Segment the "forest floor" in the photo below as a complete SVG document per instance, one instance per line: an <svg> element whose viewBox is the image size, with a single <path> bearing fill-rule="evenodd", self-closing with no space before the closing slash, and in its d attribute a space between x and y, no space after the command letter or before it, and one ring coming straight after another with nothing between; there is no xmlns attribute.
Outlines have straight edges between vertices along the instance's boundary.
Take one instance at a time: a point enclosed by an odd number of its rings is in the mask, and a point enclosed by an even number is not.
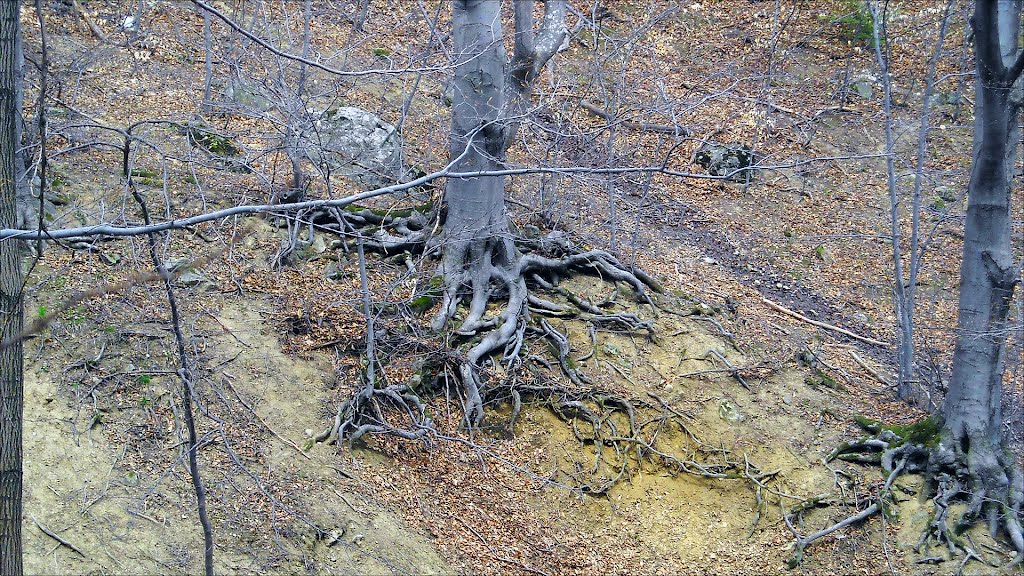
<svg viewBox="0 0 1024 576"><path fill-rule="evenodd" d="M646 418L670 410L685 427L666 428L657 446L700 462L721 462L766 475L761 488L748 477L704 478L652 459L632 463L627 477L596 496L582 489L610 474L570 425L543 405L527 405L511 433L500 425L508 407L487 414L490 426L470 435L459 429L460 400L439 395L428 402L439 432L430 445L374 436L352 448L312 443L359 384L364 320L359 310L357 260L322 236L282 272L270 267L286 233L265 218L249 218L173 235L159 250L166 260L209 258L199 271L203 280L176 285L198 381L200 457L215 535L218 573L440 574L944 574L957 572L961 560L912 552L931 510L915 477L900 478L894 491L898 512L830 535L811 545L802 564L788 572L794 537L782 515L805 502L821 500L793 519L803 536L845 518L876 496L883 477L878 467L824 459L838 444L861 435L854 416L908 424L924 414L895 401L880 377L892 378L891 347L866 344L779 312L765 300L866 337L893 342L889 265L883 167L878 157L765 171L749 182L578 179L561 188L555 224L581 243L610 249L654 275L666 288L659 311L634 303L628 291L591 277L569 278L563 288L654 322L655 336L599 331L592 337L579 320L551 320L569 339L577 366L598 388L635 401ZM33 269L26 311L30 319L61 311L49 329L26 342L25 539L27 573L54 574L198 573L203 547L183 452L174 342L161 285L139 284L62 308L71 295L151 267L144 237L73 251L51 247ZM836 97L837 77L871 67L870 54L837 45L819 14L796 21L783 37L794 45L767 86L742 87L719 106L682 119L701 137L748 140L752 129L776 159L865 155L879 150L878 100ZM716 71L761 65L760 55L725 57L765 43L765 2L692 3L647 31L656 52L679 58L661 77L671 97L690 103L734 82ZM182 108L166 79L202 68L194 54L202 19L157 15L147 56L112 48L90 65L93 78L116 77L117 97L82 90L82 106L102 101L106 121L146 118ZM262 198L247 175L189 166L139 153L138 167L168 173L139 184L147 198L168 198L181 214ZM56 223L94 218L97 210L135 214L113 155L91 148L54 160L67 203ZM925 343L937 367L947 362L955 279L956 227L962 196L928 214L937 231L934 265L927 276ZM932 161L952 188L962 181L969 122L946 117ZM381 307L406 300L416 284L403 265L371 256L369 285ZM422 98L426 110L403 133L424 166L442 156L444 137L426 131L447 113L439 98ZM402 104L402 82L385 82L345 93L345 101L385 113ZM536 223L536 181L525 177L512 183L513 215L519 228ZM98 42L65 15L49 22L54 47ZM417 371L416 352L398 351L381 363L388 381L405 382ZM750 98L772 99L782 109L769 127L747 119ZM1010 557L982 531L969 532L985 559L995 564ZM376 5L372 28L402 34L405 21ZM619 134L624 149L650 151L649 134ZM584 77L585 52L575 43L564 60ZM92 13L99 24L117 21L120 9L111 4ZM909 48L897 54L896 72L914 69ZM571 123L590 128L602 120L575 110ZM903 2L902 13L916 15L931 2ZM964 574L988 574L992 566L969 561ZM543 340L528 342L529 354L549 354ZM905 106L901 128L913 133L913 111ZM399 319L382 316L379 325L392 334ZM234 119L233 130L245 142L246 120ZM570 165L588 161L585 148L568 157ZM633 73L641 77L649 64L638 57ZM178 159L195 151L178 141Z"/></svg>

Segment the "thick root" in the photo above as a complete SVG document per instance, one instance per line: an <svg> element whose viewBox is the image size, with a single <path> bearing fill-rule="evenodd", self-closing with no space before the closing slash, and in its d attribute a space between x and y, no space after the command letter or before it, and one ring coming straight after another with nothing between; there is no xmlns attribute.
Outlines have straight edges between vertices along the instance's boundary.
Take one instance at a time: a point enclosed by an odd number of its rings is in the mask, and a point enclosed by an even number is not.
<svg viewBox="0 0 1024 576"><path fill-rule="evenodd" d="M498 350L504 350L504 359L509 365L522 348L531 308L563 315L567 313L567 306L548 301L531 294L528 279L541 288L554 288L557 278L578 273L594 274L612 282L622 282L631 287L639 300L654 306L647 290L660 290L659 286L647 283L623 266L609 253L597 250L574 252L563 236L551 235L535 244L559 257L551 257L535 253L521 255L508 237L464 242L446 247L440 273L445 279L441 305L431 327L438 331L454 317L461 302L469 298L467 314L454 334L464 337L482 337L466 354L466 361L458 369L466 394L465 425L471 428L479 426L484 418L483 401L486 384L482 378L482 363ZM619 327L629 330L644 329L653 337L653 324L630 314L605 314L601 309L578 298L569 301L594 324ZM495 295L503 295L506 300L501 313L485 319L487 306ZM540 331L553 341L560 353L567 351L568 343L543 323ZM565 372L574 383L583 384L585 378L574 370ZM565 371L566 359L563 354L559 361Z"/></svg>
<svg viewBox="0 0 1024 576"><path fill-rule="evenodd" d="M527 246L536 251L522 255L508 236L498 236L481 240L447 240L437 276L443 279L440 286L433 286L439 305L431 326L439 331L460 313L465 314L450 336L469 345L429 353L441 366L438 374L456 374L463 402L463 427L472 430L483 426L486 406L511 405L512 411L505 428L512 432L525 400L547 407L570 427L581 444L592 448L591 461L570 474L581 493L600 494L637 471L643 462L657 462L667 470L710 478L745 478L758 482L760 494L773 474L763 474L744 459L733 461L728 450L703 444L687 426L685 417L659 398L656 406L597 389L576 366L568 336L542 317L551 316L576 319L588 324L593 339L597 330L643 334L652 341L655 335L653 322L630 313L610 311L617 291L606 301L595 304L557 285L561 278L587 273L630 288L638 301L656 309L650 293L662 290L649 276L627 269L611 254L598 250L575 251L562 236L550 235ZM417 392L438 389L435 383L422 383L415 391L403 385L365 386L357 395L339 407L333 425L311 441L332 443L347 437L350 443L368 434L389 434L408 439L427 439L436 433ZM350 233L365 234L356 225L372 225L377 234L374 241L363 241L367 248L388 252L395 248L405 249L427 236L429 218L403 217L390 219L370 211L335 211L330 215ZM546 340L554 351L556 366L529 351L531 340ZM682 452L660 448L659 438L683 434ZM568 379L568 386L557 382L538 366L559 370ZM385 225L393 231L399 221L408 228L392 238L380 232ZM548 300L540 291L564 298L565 303ZM502 303L499 310L489 307L496 301ZM641 420L639 412L655 415ZM408 218L415 219L410 230Z"/></svg>
<svg viewBox="0 0 1024 576"><path fill-rule="evenodd" d="M828 456L827 461L838 459L861 462L877 461L887 470L924 474L932 495L935 510L915 549L920 554L936 546L946 550L950 558L961 555L964 562L983 558L961 534L980 521L986 522L993 537L1005 536L1011 549L1017 553L1008 567L1019 565L1024 559L1024 537L1022 533L1022 518L1024 514L1024 479L1021 471L1014 468L1012 458L1004 455L983 437L967 437L958 441L948 432L931 431L929 436L922 435L921 430L933 430L934 421L907 427L884 427L877 423L864 421L860 424L875 435L839 447ZM951 517L952 504L966 500L965 509L956 518Z"/></svg>

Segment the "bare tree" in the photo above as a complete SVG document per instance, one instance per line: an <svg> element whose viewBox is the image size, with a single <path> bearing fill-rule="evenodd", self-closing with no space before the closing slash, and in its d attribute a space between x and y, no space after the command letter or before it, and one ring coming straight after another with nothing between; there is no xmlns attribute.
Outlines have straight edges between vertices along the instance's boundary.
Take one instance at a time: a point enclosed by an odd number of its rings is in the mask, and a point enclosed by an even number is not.
<svg viewBox="0 0 1024 576"><path fill-rule="evenodd" d="M894 477L900 473L924 473L933 492L935 513L917 549L933 542L970 558L981 558L959 534L980 519L986 520L993 535L1004 533L1017 553L1010 566L1024 562L1024 536L1021 525L1024 508L1024 475L1008 447L1003 430L1003 382L1006 341L1012 330L1007 318L1015 287L1019 283L1022 265L1014 263L1011 242L1011 188L1020 134L1018 125L1022 96L1020 79L1024 66L1024 53L1018 48L1022 0L977 0L972 21L976 64L973 156L968 192L958 309L958 327L951 380L939 415L904 430L876 426L877 437L856 444L857 449L882 450L881 463ZM968 499L967 507L950 525L951 505L956 499ZM875 504L875 513L882 509L882 504Z"/></svg>
<svg viewBox="0 0 1024 576"><path fill-rule="evenodd" d="M984 514L994 528L1000 516L1018 554L1015 564L1024 560L1024 537L1021 532L1021 516L1024 503L1024 475L1006 451L1002 426L1002 388L1008 312L1015 287L1020 280L1021 266L1012 262L1010 201L1012 180L1020 135L1018 126L1021 97L1020 75L1024 67L1024 55L1018 47L1022 3L1018 0L977 0L973 24L977 74L976 84L973 163L968 193L958 310L958 335L954 354L952 379L942 408L943 440L931 461L934 471L954 471L960 483L937 496L946 499L961 491L969 491L972 498L961 524Z"/></svg>
<svg viewBox="0 0 1024 576"><path fill-rule="evenodd" d="M22 550L21 533L22 511L22 444L23 368L22 345L18 342L11 345L0 345L0 574L10 576L22 574ZM18 153L16 124L19 111L17 80L18 46L20 3L15 0L4 0L0 5L0 227L17 226L17 171L15 165ZM18 240L0 241L0 344L17 339L22 331L23 321L22 295L23 291L22 248Z"/></svg>
<svg viewBox="0 0 1024 576"><path fill-rule="evenodd" d="M873 40L876 59L879 65L879 76L883 89L883 106L885 113L886 164L887 186L889 194L890 230L893 265L893 298L898 332L897 353L897 394L902 399L910 401L917 400L923 405L931 403L919 391L919 379L915 349L915 314L917 290L924 254L924 245L921 232L922 191L930 125L930 116L935 84L936 70L952 14L953 1L946 3L932 54L928 62L922 99L913 184L909 213L911 224L906 270L904 262L902 223L903 208L896 173L892 86L890 66L890 45L887 38L887 7L875 2L868 3L873 25Z"/></svg>
<svg viewBox="0 0 1024 576"><path fill-rule="evenodd" d="M525 281L531 272L580 266L605 271L610 277L627 281L642 295L644 284L606 252L594 251L554 260L537 254L521 255L510 233L505 205L505 176L481 176L449 179L445 192L448 211L444 233L439 237L443 252L440 272L444 279L442 305L432 324L438 330L453 317L460 302L468 295L470 308L457 333L467 335L490 331L470 350L460 372L467 394L466 419L472 426L483 419L479 364L486 356L513 343L521 321L527 313L528 289ZM454 51L461 61L456 69L452 111L451 156L457 172L469 173L499 169L527 109L530 90L546 64L562 44L566 32L564 27L565 1L546 1L539 32L534 31L534 1L520 0L515 3L515 38L513 59L507 62L503 42L501 3L482 0L460 0L452 4ZM507 292L508 304L496 318L483 318L492 293Z"/></svg>

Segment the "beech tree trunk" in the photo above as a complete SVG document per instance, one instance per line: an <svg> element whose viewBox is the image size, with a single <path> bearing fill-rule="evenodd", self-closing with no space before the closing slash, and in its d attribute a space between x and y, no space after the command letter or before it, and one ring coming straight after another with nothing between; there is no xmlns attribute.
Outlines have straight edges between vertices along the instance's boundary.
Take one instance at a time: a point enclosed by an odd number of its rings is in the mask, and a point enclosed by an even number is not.
<svg viewBox="0 0 1024 576"><path fill-rule="evenodd" d="M462 63L456 68L452 104L451 157L465 156L453 167L458 173L497 169L505 153L505 131L502 121L505 104L506 80L506 56L502 41L501 3L487 0L457 0L453 5L453 33L455 55ZM472 285L489 282L489 274L483 261L493 250L498 257L497 266L515 257L508 229L504 197L504 177L485 176L448 180L445 193L448 210L444 236L443 274L447 277L468 272Z"/></svg>
<svg viewBox="0 0 1024 576"><path fill-rule="evenodd" d="M450 151L452 159L461 158L453 167L458 173L499 169L525 110L530 88L545 65L556 52L566 34L564 23L565 0L551 0L544 3L544 17L536 41L534 35L533 0L516 0L515 5L515 48L513 60L508 61L503 43L502 2L491 0L456 0L453 4L453 33L455 58L461 63L456 67L452 100L452 124ZM437 329L453 315L461 285L468 285L472 290L471 319L481 314L489 296L488 285L496 269L509 269L518 257L510 234L505 204L504 177L483 176L448 180L445 192L448 214L442 239L443 251L441 271L446 280L444 303L435 323Z"/></svg>
<svg viewBox="0 0 1024 576"><path fill-rule="evenodd" d="M1010 196L1019 132L1017 128L1020 106L1018 31L1020 27L1021 4L1019 0L978 0L973 22L977 63L973 163L969 186L959 296L957 340L954 353L952 377L942 410L944 422L942 450L945 458L966 462L975 498L988 498L1005 504L1015 474L1012 460L1004 452L1001 399L1008 311L1019 273L1011 248ZM995 510L989 507L990 520L994 520Z"/></svg>
<svg viewBox="0 0 1024 576"><path fill-rule="evenodd" d="M455 172L468 173L493 170L502 166L507 149L526 110L529 90L547 61L553 56L565 35L564 20L565 0L550 0L544 3L544 17L539 33L540 42L534 40L533 0L515 1L515 54L508 62L503 44L502 3L494 0L454 0L453 5L453 48L457 62L453 88L450 152ZM459 368L467 395L466 422L475 427L483 418L478 367L483 357L508 343L526 313L527 286L518 266L521 260L510 233L506 209L503 176L470 176L447 179L445 194L447 217L443 234L437 239L443 244L440 273L444 280L442 304L432 326L438 330L452 317L467 291L471 294L469 309L458 331L461 335L470 335L495 328L467 353L467 361ZM508 294L508 304L499 316L487 320L483 319L491 294Z"/></svg>
<svg viewBox="0 0 1024 576"><path fill-rule="evenodd" d="M19 240L0 240L0 576L20 575L22 571L21 525L22 521L22 427L23 381L22 347L20 343L5 345L21 334L23 324L21 247ZM0 228L18 227L17 216L16 125L18 113L17 91L17 40L19 24L19 2L15 0L0 0Z"/></svg>
<svg viewBox="0 0 1024 576"><path fill-rule="evenodd" d="M1013 87L1015 79L1007 79L1006 57L1011 64L1016 57L1017 26L997 26L997 20L1019 20L1020 2L1004 1L998 19L994 0L979 0L974 22L978 72L975 105L975 131L972 172L969 186L958 310L958 334L954 356L952 378L943 409L947 427L955 437L964 437L998 446L1002 444L1000 429L1002 414L1000 404L1007 314L1016 278L1010 242L1010 199L1012 175L1018 137L1017 123L1020 102Z"/></svg>

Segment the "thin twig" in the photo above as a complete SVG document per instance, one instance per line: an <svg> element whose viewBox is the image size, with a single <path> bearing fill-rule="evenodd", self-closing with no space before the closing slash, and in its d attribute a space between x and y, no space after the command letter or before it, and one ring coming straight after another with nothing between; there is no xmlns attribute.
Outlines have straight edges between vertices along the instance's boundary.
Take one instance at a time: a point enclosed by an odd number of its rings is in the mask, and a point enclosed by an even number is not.
<svg viewBox="0 0 1024 576"><path fill-rule="evenodd" d="M231 378L225 374L224 381L234 394L240 403L276 438L294 449L295 451L308 460L312 460L296 443L280 434L269 425L256 411L252 406L245 402L239 393L230 382Z"/></svg>
<svg viewBox="0 0 1024 576"><path fill-rule="evenodd" d="M213 561L214 547L212 526L208 518L206 502L206 492L199 469L197 453L199 446L192 407L194 393L193 377L188 361L183 334L181 328L181 320L172 281L172 277L163 263L157 251L156 234L151 232L147 237L151 259L156 270L163 280L171 315L173 332L175 337L180 368L178 374L181 380L183 413L188 435L188 444L187 455L189 471L197 501L197 511L202 529L204 541L204 566L206 576L214 576ZM126 139L123 152L124 156L123 172L129 189L141 210L145 223L149 225L151 220L145 200L134 185L130 168L130 139Z"/></svg>

